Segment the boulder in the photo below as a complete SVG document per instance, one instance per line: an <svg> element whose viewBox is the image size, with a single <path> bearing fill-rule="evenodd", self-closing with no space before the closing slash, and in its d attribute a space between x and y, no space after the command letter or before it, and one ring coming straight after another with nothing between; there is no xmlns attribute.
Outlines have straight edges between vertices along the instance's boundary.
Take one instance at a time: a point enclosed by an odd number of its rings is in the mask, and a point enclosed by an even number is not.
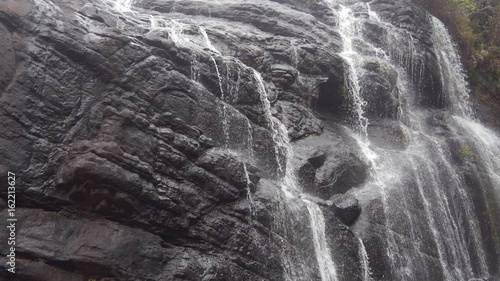
<svg viewBox="0 0 500 281"><path fill-rule="evenodd" d="M332 197L329 201L331 202L334 214L342 221L345 225L350 226L355 222L360 215L362 210L360 205L358 201L354 196L350 195L341 194L337 194L332 196Z"/></svg>
<svg viewBox="0 0 500 281"><path fill-rule="evenodd" d="M296 160L299 181L303 190L307 193L325 200L329 199L335 194L344 194L349 190L364 183L368 176L369 172L369 167L361 158L357 150L357 145L353 139L349 140L349 136L334 136L331 132L327 132L319 136L312 136L296 142L294 149L296 154L297 162Z"/></svg>

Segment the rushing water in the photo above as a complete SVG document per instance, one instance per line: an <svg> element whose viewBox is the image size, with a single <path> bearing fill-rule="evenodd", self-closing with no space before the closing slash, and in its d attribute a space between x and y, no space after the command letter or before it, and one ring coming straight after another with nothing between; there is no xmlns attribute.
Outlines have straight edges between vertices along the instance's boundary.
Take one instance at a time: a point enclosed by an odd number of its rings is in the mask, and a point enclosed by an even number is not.
<svg viewBox="0 0 500 281"><path fill-rule="evenodd" d="M456 114L463 116L469 119L473 117L473 113L469 101L469 91L464 71L458 54L454 48L451 36L447 31L443 23L436 18L432 17L433 31L433 41L436 45L437 56L441 70L441 82L444 86L445 95L450 99L450 104L453 108Z"/></svg>
<svg viewBox="0 0 500 281"><path fill-rule="evenodd" d="M408 75L421 75L416 71L414 50L405 33L384 22L365 4L353 4L366 6L368 18L357 16L350 6L335 7L333 1L325 1L339 19L338 29L344 45L341 54L348 70L345 79L354 103L358 120L353 128L360 136L355 136L366 158L372 165L371 180L362 188L357 191L358 198L367 204L380 195L384 213L386 229L387 255L394 280L420 280L431 277L420 272L430 266L425 248L431 244L438 260L441 274L436 280L466 280L470 278L484 278L488 276L485 251L482 244L473 200L462 177L454 167L453 148L448 146L441 135L435 135L428 123L428 112L409 102L418 92L418 85L411 85L408 81L419 81L421 77L408 77ZM462 67L449 35L441 22L432 17L433 41L441 71L443 94L449 102L450 111L458 122L448 122L449 127L461 126L454 131L466 131L469 138L473 139L482 160L487 162L486 166L490 179L498 181L498 160L493 160L492 155L484 154L487 149L498 152L498 144L494 134L472 119L473 114L468 101L468 89ZM371 120L366 115L366 104L361 94L363 90L359 81L362 75L364 62L370 60L380 60L397 74L397 89L401 97L408 98L400 103L397 122L410 142L404 151L393 151L371 144L368 129ZM362 53L351 44L356 40L363 40L363 24L368 21L390 30L390 44L409 47L405 50L408 55L403 55L390 46L372 47L373 53ZM428 235L426 244L408 242L423 239L423 235ZM415 202L419 202L418 214L413 213ZM368 254L368 261L377 258Z"/></svg>
<svg viewBox="0 0 500 281"><path fill-rule="evenodd" d="M370 276L369 260L368 255L366 251L366 249L362 240L358 238L359 240L360 248L360 252L359 254L361 258L363 271L363 281L369 281L373 280Z"/></svg>
<svg viewBox="0 0 500 281"><path fill-rule="evenodd" d="M352 191L364 208L369 208L380 202L383 215L383 228L375 234L367 232L368 226L359 224L353 227L360 245L358 254L362 272L362 280L468 280L489 277L488 266L481 232L488 230L500 237L500 228L486 229L478 217L477 197L471 195L471 188L457 166L457 157L462 159L467 167L477 165L494 191L482 190L484 198L489 199L485 215L493 221L498 218L496 201L500 196L500 137L474 119L465 74L450 37L443 24L435 18L431 18L434 50L439 63L443 93L447 101L447 109L444 118L418 105L416 97L421 94L422 69L412 37L408 32L383 20L365 3L339 5L332 0L324 0L339 23L333 27L339 34L343 45L339 55L344 61L346 93L352 102L355 120L348 130L356 140L370 170L370 177L367 183ZM285 125L273 115L267 87L261 73L234 58L228 58L214 46L205 28L197 23L185 23L155 15L142 15L134 12L134 17L146 18L150 20L149 33L164 32L178 45L192 50L191 79L199 81L199 56L207 55L214 67L221 99L222 126L226 147L230 139L230 128L227 103L238 91L229 81L239 79L240 72L248 72L253 78L252 85L258 93L263 114L272 138L277 178L284 194L283 201L297 215L307 213L315 257L321 281L345 280L338 269L328 242L324 215L317 204L301 197L301 190L292 168L293 150ZM395 77L392 95L397 100L395 117L392 121L402 136L403 147L396 149L381 146L374 143L369 128L376 122L367 112L369 106L362 80L367 71L366 65L374 62ZM288 257L284 255L283 260L287 280L300 280L308 277L303 269L309 265L296 263L307 259ZM364 36L364 29L367 22L388 31L385 40L391 44L372 44ZM132 0L115 1L115 8L118 12L133 14ZM252 123L246 118L248 154L254 156ZM429 124L429 118L443 119L447 127L446 135ZM387 245L374 246L363 241L379 234ZM296 68L300 60L294 39L290 39L293 63ZM247 168L244 164L251 214L253 201ZM381 273L377 263L383 258L387 258L386 271ZM382 258L375 247L383 247ZM359 16L358 10L363 10L366 16ZM371 217L365 217L364 221L369 223ZM275 216L286 216L285 211Z"/></svg>
<svg viewBox="0 0 500 281"><path fill-rule="evenodd" d="M262 78L258 72L254 71L255 77L258 83L261 96L261 100L264 106L266 115L270 123L276 150L276 157L280 155L280 149L285 152L285 167L281 162L277 157L277 162L279 168L278 172L282 173L281 183L282 189L288 199L295 198L297 193L299 192L296 179L291 167L291 160L293 156L292 149L285 126L271 114L271 107L268 98L266 89ZM335 264L332 258L329 246L328 246L325 233L325 225L323 213L317 204L306 199L301 199L307 208L313 236L313 240L316 258L319 268L321 279L324 281L334 281L338 280ZM288 280L300 280L293 276L288 276ZM288 204L295 204L292 200Z"/></svg>
<svg viewBox="0 0 500 281"><path fill-rule="evenodd" d="M304 201L306 204L310 217L311 222L311 226L313 233L313 237L314 247L317 259L322 280L327 281L333 281L338 280L336 268L331 256L330 251L325 234L325 223L323 215L318 205L309 201L305 200Z"/></svg>
<svg viewBox="0 0 500 281"><path fill-rule="evenodd" d="M291 161L293 157L293 153L287 130L283 124L275 117L271 114L271 104L269 100L265 83L261 75L257 70L250 68L240 62L236 62L236 68L250 69L253 75L262 106L274 143L275 156L277 168L277 173L280 179L283 192L290 201L289 204L296 204L293 199L297 199L300 192L293 172L291 168ZM223 131L226 142L226 149L229 138L229 129L226 104L224 102L226 97L225 94L222 75L214 55L219 57L224 60L223 54L214 47L205 29L201 26L197 26L202 38L203 45L200 46L200 42L193 38L188 38L183 35L183 31L188 28L185 24L179 22L171 19L167 20L163 18L150 16L151 30L162 30L166 31L171 39L179 45L188 47L200 52L202 52L201 48L205 47L210 50L209 56L214 65L217 76L222 99ZM321 278L324 281L338 281L335 265L330 252L326 239L324 218L321 210L316 203L303 199L302 206L294 206L291 208L298 212L303 212L304 206L309 216L313 242ZM290 280L299 280L300 276L305 274L303 270L289 269L287 279ZM297 266L290 261L289 262L288 257L284 257L284 265L288 268ZM247 118L249 134L249 139L252 143L251 126ZM226 75L229 75L230 67L226 63ZM248 190L248 200L252 200L250 191ZM246 166L244 166L246 176L248 177ZM253 154L253 149L250 149L250 154ZM226 89L232 86L227 84ZM226 79L229 84L230 79Z"/></svg>
<svg viewBox="0 0 500 281"><path fill-rule="evenodd" d="M353 21L354 16L354 12L345 6L340 5L340 10L333 9L334 2L330 0L326 2L338 18L338 30L342 39L343 49L340 55L344 60L347 70L345 74L345 83L351 97L352 97L357 119L357 125L359 130L362 134L367 135L368 119L365 115L365 107L368 105L361 95L361 88L360 81L363 69L362 68L364 62L361 55L355 51L354 45L354 41L361 39L361 27L357 21Z"/></svg>

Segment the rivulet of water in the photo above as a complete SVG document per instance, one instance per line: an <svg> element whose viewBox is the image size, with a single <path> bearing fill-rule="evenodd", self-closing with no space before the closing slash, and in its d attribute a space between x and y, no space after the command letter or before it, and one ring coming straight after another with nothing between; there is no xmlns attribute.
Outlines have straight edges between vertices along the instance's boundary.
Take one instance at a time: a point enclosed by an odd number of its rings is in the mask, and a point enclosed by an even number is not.
<svg viewBox="0 0 500 281"><path fill-rule="evenodd" d="M354 41L361 38L361 27L358 22L353 20L354 16L354 12L347 7L339 4L339 10L335 9L333 0L327 0L326 3L338 18L338 31L342 40L343 48L339 55L343 58L346 70L344 81L347 88L348 94L352 100L357 119L357 128L365 137L368 133L368 119L365 115L365 110L367 103L361 95L361 89L360 80L362 75L363 69L362 67L364 62L363 57L355 50Z"/></svg>
<svg viewBox="0 0 500 281"><path fill-rule="evenodd" d="M291 168L291 162L293 155L292 149L286 128L278 119L272 116L270 103L268 99L266 87L260 73L254 71L255 77L258 83L261 100L264 106L264 111L270 124L270 128L273 135L273 139L275 143L276 154L278 166L278 171L281 175L281 187L287 198L291 200L290 204L294 204L292 199L296 198L300 191L294 174ZM313 238L314 247L317 260L322 281L334 281L338 280L336 269L326 238L324 217L322 212L317 204L306 199L300 198L301 202L307 207ZM284 166L279 158L283 153L285 157L285 163ZM297 280L293 276L289 276L289 280Z"/></svg>
<svg viewBox="0 0 500 281"><path fill-rule="evenodd" d="M416 102L423 89L424 70L422 57L410 32L385 21L364 2L339 4L331 0L324 0L335 17L337 25L330 27L340 34L342 49L338 54L344 61L344 93L352 103L353 122L348 130L356 140L370 174L369 178L363 186L351 191L361 203L363 208L379 204L383 212L378 233L369 233L356 225L352 228L359 240L360 249L358 254L364 280L468 280L488 278L487 250L484 246L485 228L480 221L486 216L493 222L500 216L496 213L500 196L500 138L474 118L466 77L449 33L440 21L429 16L432 29L432 50L439 64L440 80L447 103L444 109L431 110ZM321 280L344 280L332 255L337 249L330 247L323 213L317 204L301 197L301 190L292 168L293 149L285 126L273 113L264 74L244 64L236 58L226 56L213 45L221 46L212 38L215 31L194 20L187 21L133 12L132 0L115 1L114 8L125 16L150 20L149 32L167 35L177 45L191 50L191 79L199 81L200 57L210 58L220 93L222 126L227 150L230 137L229 100L238 93L231 81L242 72L251 77L251 85L259 95L262 114L267 124L263 126L271 133L276 170L276 179L284 195L279 203L288 207L289 211L275 214L285 224L290 214L300 217L305 214L309 220L305 222L310 230L312 246L316 265L306 264L304 258L287 256L295 251L284 249L283 266L287 280L307 280L311 275L304 269L317 266ZM362 84L369 63L375 63L392 83L390 96L396 100L397 114L389 120L405 144L396 149L379 146L371 142L370 128L381 120L368 114L370 106L366 96L371 94ZM239 148L248 150L247 155L255 156L253 149L253 125L247 117L247 143ZM365 35L367 22L385 31L375 44ZM364 245L363 240L368 235L379 235L384 241L383 249L377 252L371 244ZM377 279L371 269L383 259L379 254L387 258L385 279ZM487 184L474 186L476 194L471 193L471 184L463 170L464 166ZM293 66L298 67L301 59L295 45L296 39L290 39ZM246 163L244 169L248 185L247 195L251 207L253 203ZM479 218L478 198L486 202L487 207ZM500 227L493 223L491 232L500 238ZM437 130L431 120L440 119L442 130ZM287 225L282 225L286 232L294 232ZM363 211L364 219L369 221L371 217ZM288 242L281 236L283 246Z"/></svg>
<svg viewBox="0 0 500 281"><path fill-rule="evenodd" d="M338 279L336 268L333 260L330 253L330 249L327 242L325 231L325 224L324 217L321 210L318 205L314 203L307 200L303 200L307 207L310 216L311 224L311 228L313 232L313 239L316 256L317 261L318 261L321 278L324 281L334 281Z"/></svg>
<svg viewBox="0 0 500 281"><path fill-rule="evenodd" d="M363 281L369 281L373 280L370 275L369 259L367 254L366 249L362 240L363 239L357 238L359 239L360 249L360 253L362 265L363 273Z"/></svg>

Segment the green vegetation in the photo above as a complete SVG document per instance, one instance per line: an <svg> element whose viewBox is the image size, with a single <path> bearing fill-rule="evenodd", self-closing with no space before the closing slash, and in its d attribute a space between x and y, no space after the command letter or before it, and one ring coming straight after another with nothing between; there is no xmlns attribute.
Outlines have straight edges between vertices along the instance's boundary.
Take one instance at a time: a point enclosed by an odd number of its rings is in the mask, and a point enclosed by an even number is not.
<svg viewBox="0 0 500 281"><path fill-rule="evenodd" d="M416 4L420 5L428 10L434 15L443 21L454 36L456 40L470 78L473 92L476 98L487 105L495 107L500 111L500 0L413 0Z"/></svg>
<svg viewBox="0 0 500 281"><path fill-rule="evenodd" d="M471 151L471 147L467 145L465 145L459 149L459 153L461 154L463 158L465 158L468 162L473 163L477 162L477 161L473 156Z"/></svg>
<svg viewBox="0 0 500 281"><path fill-rule="evenodd" d="M340 106L341 109L345 111L349 111L353 110L352 97L350 91L346 86L342 85L340 88L342 96L342 103Z"/></svg>

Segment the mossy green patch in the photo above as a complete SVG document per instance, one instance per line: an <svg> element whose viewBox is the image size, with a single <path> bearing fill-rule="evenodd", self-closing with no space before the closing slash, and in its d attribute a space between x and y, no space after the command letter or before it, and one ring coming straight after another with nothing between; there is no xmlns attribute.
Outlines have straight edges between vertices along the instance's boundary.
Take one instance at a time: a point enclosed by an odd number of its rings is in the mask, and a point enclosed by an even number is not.
<svg viewBox="0 0 500 281"><path fill-rule="evenodd" d="M458 152L459 152L462 157L466 160L471 163L476 163L477 161L473 155L471 146L465 145L461 147Z"/></svg>

